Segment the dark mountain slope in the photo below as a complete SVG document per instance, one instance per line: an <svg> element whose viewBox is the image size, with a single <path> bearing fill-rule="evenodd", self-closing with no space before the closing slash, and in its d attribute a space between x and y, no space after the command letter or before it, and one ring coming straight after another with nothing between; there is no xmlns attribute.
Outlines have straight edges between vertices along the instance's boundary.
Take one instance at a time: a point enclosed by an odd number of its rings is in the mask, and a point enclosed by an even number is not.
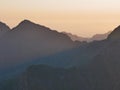
<svg viewBox="0 0 120 90"><path fill-rule="evenodd" d="M109 40L115 40L120 39L120 26L119 26L116 28L115 29L108 37Z"/></svg>
<svg viewBox="0 0 120 90"><path fill-rule="evenodd" d="M10 28L4 23L0 22L0 38L8 31L10 31Z"/></svg>
<svg viewBox="0 0 120 90"><path fill-rule="evenodd" d="M8 72L12 72L12 71L16 72L20 70L16 68L18 68L19 66L20 69L24 67L23 66L22 64L31 62L34 58L36 58L50 55L67 50L74 48L78 46L78 43L73 42L68 36L62 33L60 33L54 30L52 30L44 26L39 25L32 22L28 20L24 20L17 26L11 30L7 31L2 37L0 40L0 72L1 76L5 76L4 74L8 75L8 76L10 75L6 73Z"/></svg>
<svg viewBox="0 0 120 90"><path fill-rule="evenodd" d="M90 71L91 71L93 75L91 76L95 77L92 79L96 81L94 83L93 85L97 84L96 85L95 88L98 90L99 90L100 87L103 90L119 90L120 88L120 41L115 41L113 42L112 42L108 45L106 49L103 50L100 54L95 57L93 61L89 67L90 67Z"/></svg>
<svg viewBox="0 0 120 90"><path fill-rule="evenodd" d="M109 35L107 41L106 39L106 43L108 43L106 47L107 48L105 48L96 56L95 57L92 61L86 68L85 70L82 70L81 75L83 72L86 73L85 75L88 80L89 83L90 81L91 86L89 86L89 90L119 90L120 88L120 34L119 36L120 32L120 27L117 28Z"/></svg>
<svg viewBox="0 0 120 90"><path fill-rule="evenodd" d="M76 47L76 45L69 37L64 34L58 33L57 31L53 31L48 28L33 23L29 21L25 20L26 21L21 22L18 26L13 29L5 34L0 41L0 50L1 48L0 55L0 62L3 63L7 62L4 66L11 63L18 63L25 60L32 58L34 58L38 56L46 56L55 53L59 52ZM4 61L6 62L3 62Z"/></svg>

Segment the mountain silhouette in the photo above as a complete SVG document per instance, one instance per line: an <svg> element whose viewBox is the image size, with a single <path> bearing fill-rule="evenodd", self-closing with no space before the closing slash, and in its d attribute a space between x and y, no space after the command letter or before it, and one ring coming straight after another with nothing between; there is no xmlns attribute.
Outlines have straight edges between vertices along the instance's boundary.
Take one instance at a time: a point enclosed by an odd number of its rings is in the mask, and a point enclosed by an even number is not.
<svg viewBox="0 0 120 90"><path fill-rule="evenodd" d="M27 20L22 21L22 22L12 29L7 31L7 33L6 33L1 37L0 42L0 74L3 74L3 72L8 73L5 71L9 71L13 70L20 65L26 63L30 62L36 58L50 55L63 51L74 48L78 46L78 42L77 44L71 40L68 36L62 33L60 33L47 27L37 24L34 23L28 20ZM3 76L5 76L4 74ZM6 32L6 29L5 30Z"/></svg>
<svg viewBox="0 0 120 90"><path fill-rule="evenodd" d="M119 40L120 38L120 26L118 26L118 27L114 29L114 30L108 37L109 40Z"/></svg>
<svg viewBox="0 0 120 90"><path fill-rule="evenodd" d="M120 27L118 27L112 32L111 33L108 37L106 41L107 44L99 54L95 56L93 60L91 61L90 65L87 66L87 70L86 73L88 74L92 74L90 75L92 76L87 76L87 78L89 77L90 82L91 80L92 87L96 90L119 90L120 88L120 47L119 49L120 45L120 37L119 39L120 33L119 34L120 30ZM94 90L94 89L92 89L90 90ZM89 70L89 73L88 72Z"/></svg>
<svg viewBox="0 0 120 90"><path fill-rule="evenodd" d="M8 31L10 31L9 25L8 27L5 23L1 22L0 23L0 38Z"/></svg>

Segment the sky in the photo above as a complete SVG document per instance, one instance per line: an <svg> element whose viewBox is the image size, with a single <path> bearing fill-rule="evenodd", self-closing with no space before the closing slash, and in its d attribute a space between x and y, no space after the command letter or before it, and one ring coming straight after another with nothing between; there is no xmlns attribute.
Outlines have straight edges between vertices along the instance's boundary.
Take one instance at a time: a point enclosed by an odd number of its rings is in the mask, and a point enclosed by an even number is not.
<svg viewBox="0 0 120 90"><path fill-rule="evenodd" d="M61 32L65 31L68 32L81 36L86 37L90 37L94 35L95 34L100 34L105 33L112 30L119 25L120 25L120 0L0 0L0 21L4 22L10 26L12 28L14 27L23 20L26 19L27 19L39 24L44 25L51 28L52 29L57 30Z"/></svg>

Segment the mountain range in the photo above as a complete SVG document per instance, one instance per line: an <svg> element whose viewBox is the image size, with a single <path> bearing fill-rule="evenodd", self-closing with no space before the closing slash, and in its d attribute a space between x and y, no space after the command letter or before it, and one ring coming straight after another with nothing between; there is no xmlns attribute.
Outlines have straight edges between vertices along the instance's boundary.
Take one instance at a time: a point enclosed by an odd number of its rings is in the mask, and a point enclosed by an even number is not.
<svg viewBox="0 0 120 90"><path fill-rule="evenodd" d="M40 25L34 23L28 20L24 20L11 30L6 24L2 23L0 23L1 36L0 39L0 73L1 75L0 78L2 78L1 76L5 76L4 73L7 74L5 73L12 71L13 69L15 73L16 71L15 67L16 69L19 65L20 68L22 65L23 64L28 63L32 61L36 58L40 57L47 56L73 48L79 46L79 44L78 42L74 43L66 34L60 33L55 30L51 30L50 28Z"/></svg>
<svg viewBox="0 0 120 90"><path fill-rule="evenodd" d="M93 36L89 38L85 37L83 37L69 33L65 32L62 32L66 34L74 41L82 41L80 42L84 41L89 42L96 41L100 41L106 39L111 32L110 30L109 32L108 32L104 34L99 34L93 35Z"/></svg>
<svg viewBox="0 0 120 90"><path fill-rule="evenodd" d="M5 80L1 80L0 85L0 90L119 90L120 88L120 25L116 28L110 33L106 39L99 41L86 42L82 42L72 41L66 34L60 33L57 32L45 27L31 22L31 21L26 20L22 22L16 27L11 30L7 31L7 33L3 34L0 40L1 45L0 46L2 51L0 51L2 59L1 57L0 61L1 63L0 71L1 69L0 74L2 79L4 78ZM41 47L41 44L46 46ZM42 49L42 50L38 48L42 47ZM51 50L55 50L52 53ZM44 51L45 53L41 53ZM3 55L7 55L3 57Z"/></svg>

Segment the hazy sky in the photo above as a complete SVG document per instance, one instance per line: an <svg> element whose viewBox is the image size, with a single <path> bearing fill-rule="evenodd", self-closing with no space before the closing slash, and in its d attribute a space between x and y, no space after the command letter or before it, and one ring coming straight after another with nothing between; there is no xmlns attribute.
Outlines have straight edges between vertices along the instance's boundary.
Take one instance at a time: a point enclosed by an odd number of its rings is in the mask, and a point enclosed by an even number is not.
<svg viewBox="0 0 120 90"><path fill-rule="evenodd" d="M6 22L9 26L13 27L19 23L21 21L25 19L28 19L32 21L49 27L53 29L55 29L59 31L65 31L82 36L89 37L97 33L104 33L113 30L116 26L120 25L120 0L0 0L0 21Z"/></svg>

